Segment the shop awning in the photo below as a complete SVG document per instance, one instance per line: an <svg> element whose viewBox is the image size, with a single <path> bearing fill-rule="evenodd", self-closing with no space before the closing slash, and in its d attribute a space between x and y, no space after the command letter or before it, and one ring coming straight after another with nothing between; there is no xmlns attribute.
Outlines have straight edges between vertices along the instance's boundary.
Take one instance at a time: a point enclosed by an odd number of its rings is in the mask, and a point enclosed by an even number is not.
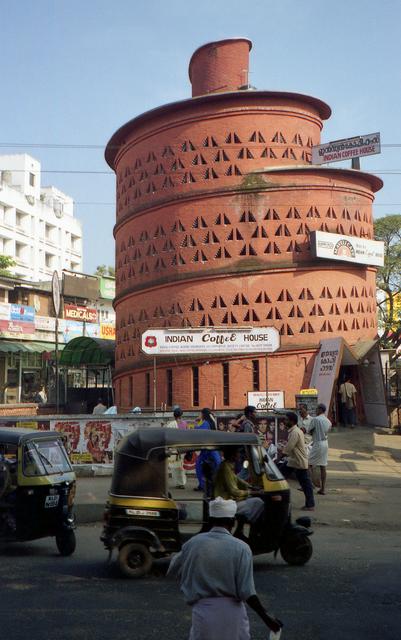
<svg viewBox="0 0 401 640"><path fill-rule="evenodd" d="M114 365L114 359L115 341L86 337L78 337L71 340L65 347L60 358L60 366L78 367L88 365Z"/></svg>
<svg viewBox="0 0 401 640"><path fill-rule="evenodd" d="M50 343L33 341L18 341L0 340L0 352L5 353L19 353L23 352L28 353L35 353L52 352L56 349L54 343ZM59 345L59 350L63 349L65 345Z"/></svg>

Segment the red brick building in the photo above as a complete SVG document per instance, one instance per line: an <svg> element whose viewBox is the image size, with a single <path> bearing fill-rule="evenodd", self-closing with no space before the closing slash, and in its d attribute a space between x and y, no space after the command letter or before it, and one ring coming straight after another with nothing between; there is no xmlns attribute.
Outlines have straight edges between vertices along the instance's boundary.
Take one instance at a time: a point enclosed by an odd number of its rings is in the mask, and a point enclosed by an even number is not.
<svg viewBox="0 0 401 640"><path fill-rule="evenodd" d="M106 159L117 175L116 268L116 402L124 410L134 405L153 406L153 362L140 351L140 336L149 327L222 326L277 326L281 335L281 350L269 358L269 388L285 391L286 406L294 406L294 394L309 385L313 363L321 340L341 335L349 344L376 338L375 268L314 259L310 249L309 233L319 230L366 238L373 238L372 204L375 192L383 186L379 178L360 171L311 166L311 146L319 144L323 123L332 113L323 101L300 94L254 90L247 85L250 41L242 38L206 44L193 54L189 67L193 98L159 107L132 119L115 133L106 148ZM157 366L157 403L179 404L183 407L208 406L235 408L245 405L247 391L265 388L264 357L159 360Z"/></svg>

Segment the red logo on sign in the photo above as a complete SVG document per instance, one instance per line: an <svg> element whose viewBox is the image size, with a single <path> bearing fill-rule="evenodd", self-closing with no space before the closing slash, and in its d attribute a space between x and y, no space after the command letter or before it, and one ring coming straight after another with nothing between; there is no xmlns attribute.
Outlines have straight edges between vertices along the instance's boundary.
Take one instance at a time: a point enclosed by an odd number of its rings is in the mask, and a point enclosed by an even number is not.
<svg viewBox="0 0 401 640"><path fill-rule="evenodd" d="M157 338L154 336L147 336L145 340L145 346L151 348L156 347L157 345Z"/></svg>

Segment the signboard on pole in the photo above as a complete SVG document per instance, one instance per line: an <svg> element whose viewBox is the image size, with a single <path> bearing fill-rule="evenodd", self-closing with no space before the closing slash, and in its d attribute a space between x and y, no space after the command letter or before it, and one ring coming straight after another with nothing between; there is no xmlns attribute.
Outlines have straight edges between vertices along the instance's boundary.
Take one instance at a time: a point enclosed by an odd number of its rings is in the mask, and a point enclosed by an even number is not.
<svg viewBox="0 0 401 640"><path fill-rule="evenodd" d="M90 308L76 305L64 304L64 315L65 319L70 320L81 322L97 323L98 314L96 308Z"/></svg>
<svg viewBox="0 0 401 640"><path fill-rule="evenodd" d="M58 317L60 312L61 297L60 284L59 276L57 271L54 271L52 278L52 296L55 313L55 316Z"/></svg>
<svg viewBox="0 0 401 640"><path fill-rule="evenodd" d="M384 242L320 231L315 231L310 234L312 254L316 257L334 260L350 262L375 266L384 266Z"/></svg>
<svg viewBox="0 0 401 640"><path fill-rule="evenodd" d="M339 370L343 354L344 344L342 337L320 340L320 350L315 360L311 380L311 386L318 391L318 402L325 404L328 410L331 404L335 383L338 377Z"/></svg>
<svg viewBox="0 0 401 640"><path fill-rule="evenodd" d="M260 391L257 392L253 391L247 393L247 399L248 405L254 406L258 409L266 409L270 410L275 409L281 409L285 407L284 398L284 391L272 391L268 390L268 406L266 406L266 392Z"/></svg>
<svg viewBox="0 0 401 640"><path fill-rule="evenodd" d="M369 134L330 142L312 147L312 164L320 165L325 163L349 160L358 157L377 154L381 153L380 138L380 133Z"/></svg>
<svg viewBox="0 0 401 640"><path fill-rule="evenodd" d="M177 330L171 329L150 329L142 334L142 352L151 355L184 355L201 354L230 355L252 353L271 353L277 350L280 345L279 331L275 327L216 328L186 328Z"/></svg>

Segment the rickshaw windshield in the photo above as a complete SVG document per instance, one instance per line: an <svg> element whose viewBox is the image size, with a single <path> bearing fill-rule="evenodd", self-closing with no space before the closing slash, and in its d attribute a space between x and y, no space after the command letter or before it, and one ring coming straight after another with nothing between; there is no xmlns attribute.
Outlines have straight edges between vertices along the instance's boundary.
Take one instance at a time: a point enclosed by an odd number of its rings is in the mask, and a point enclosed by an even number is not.
<svg viewBox="0 0 401 640"><path fill-rule="evenodd" d="M23 451L23 473L27 476L41 476L45 475L58 474L71 471L72 469L65 450L60 440L55 438L54 440L32 440L25 443Z"/></svg>
<svg viewBox="0 0 401 640"><path fill-rule="evenodd" d="M264 461L264 465L266 474L270 481L274 481L283 480L284 477L279 469L267 453L265 454Z"/></svg>

